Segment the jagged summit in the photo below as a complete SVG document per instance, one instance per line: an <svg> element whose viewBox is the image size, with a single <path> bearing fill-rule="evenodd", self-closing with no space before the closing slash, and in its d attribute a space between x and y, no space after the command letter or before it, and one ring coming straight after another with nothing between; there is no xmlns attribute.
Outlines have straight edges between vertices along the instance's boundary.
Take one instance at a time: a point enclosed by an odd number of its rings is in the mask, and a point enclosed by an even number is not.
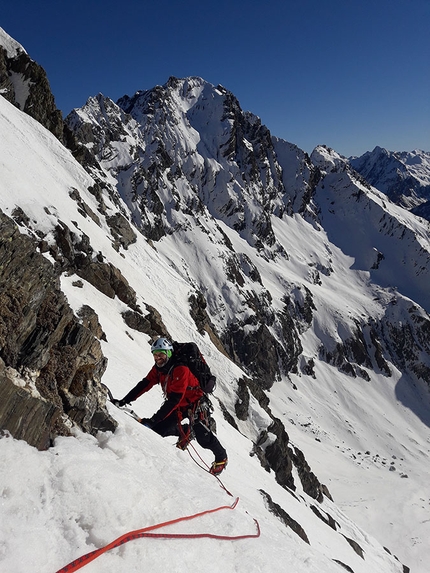
<svg viewBox="0 0 430 573"><path fill-rule="evenodd" d="M109 149L97 150L97 160L107 166L112 175L115 171L133 171L137 185L131 187L124 179L118 183L118 189L131 208L134 195L144 196L167 175L170 180L169 187L176 181L176 187L190 190L188 201L193 196L213 215L237 229L252 245L264 243L269 248L275 243L269 219L271 211L281 213L287 209L290 199L286 192L269 130L263 126L257 117L242 111L236 98L224 88L214 86L199 78L171 79L164 86L136 94L130 98L125 96L118 101L118 106L136 122L121 121L129 136L120 140L121 130L117 129L118 122L115 116L121 116L111 102L107 106L112 113L94 109L92 99L80 111L76 110L65 120L81 141L94 137L95 130L105 129L103 140ZM133 208L134 221L152 236L159 236L160 230L159 220L146 211L144 217ZM247 198L251 194L255 205L251 209ZM100 126L94 117L105 116ZM183 201L182 193L175 196L177 200ZM277 146L290 147L278 141ZM170 226L165 219L162 226Z"/></svg>
<svg viewBox="0 0 430 573"><path fill-rule="evenodd" d="M149 107L147 111L141 110L144 115L150 113L151 103L167 97L169 92L173 91L177 94L178 100L181 100L185 110L196 102L205 88L213 89L214 86L200 77L189 77L181 79L171 76L164 85L155 87L148 90L139 90L132 96L125 95L117 101L117 104L128 113L132 113L132 115L137 115L137 108ZM228 91L218 85L218 89L226 92Z"/></svg>

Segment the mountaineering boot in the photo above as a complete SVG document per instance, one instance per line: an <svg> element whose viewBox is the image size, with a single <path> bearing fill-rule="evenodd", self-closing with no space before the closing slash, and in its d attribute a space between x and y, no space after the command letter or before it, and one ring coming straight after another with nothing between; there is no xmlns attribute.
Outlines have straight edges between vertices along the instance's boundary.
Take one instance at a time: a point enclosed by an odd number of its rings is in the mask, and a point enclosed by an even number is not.
<svg viewBox="0 0 430 573"><path fill-rule="evenodd" d="M218 462L214 461L209 471L212 475L219 475L225 468L227 466L228 460L226 457L224 460Z"/></svg>

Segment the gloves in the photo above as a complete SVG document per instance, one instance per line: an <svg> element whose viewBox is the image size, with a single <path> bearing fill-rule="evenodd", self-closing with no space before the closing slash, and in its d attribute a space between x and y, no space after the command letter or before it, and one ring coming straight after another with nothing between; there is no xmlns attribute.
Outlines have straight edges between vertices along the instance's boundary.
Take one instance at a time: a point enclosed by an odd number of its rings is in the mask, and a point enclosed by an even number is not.
<svg viewBox="0 0 430 573"><path fill-rule="evenodd" d="M125 402L122 398L122 400L117 400L116 399L112 400L112 402L115 406L120 407L126 406L125 405L129 402Z"/></svg>
<svg viewBox="0 0 430 573"><path fill-rule="evenodd" d="M151 430L154 425L154 423L152 419L150 418L142 418L140 421L140 423L144 426L149 428Z"/></svg>

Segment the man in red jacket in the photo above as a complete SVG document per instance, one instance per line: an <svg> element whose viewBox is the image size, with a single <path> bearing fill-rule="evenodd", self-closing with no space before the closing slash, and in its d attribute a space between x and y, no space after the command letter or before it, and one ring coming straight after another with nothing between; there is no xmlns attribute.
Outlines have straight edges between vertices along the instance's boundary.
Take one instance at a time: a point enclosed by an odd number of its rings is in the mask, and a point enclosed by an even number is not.
<svg viewBox="0 0 430 573"><path fill-rule="evenodd" d="M187 366L174 363L173 347L167 339L159 338L151 347L155 363L147 375L121 400L116 403L122 406L135 400L154 386L160 383L166 399L158 411L150 419L142 419L141 423L150 428L163 437L173 435L179 436L178 447L185 450L191 438L193 431L200 446L213 452L215 459L210 469L210 473L216 475L222 472L228 463L226 451L209 427L208 414L209 406L208 401L196 378ZM184 418L188 418L189 424L180 424Z"/></svg>

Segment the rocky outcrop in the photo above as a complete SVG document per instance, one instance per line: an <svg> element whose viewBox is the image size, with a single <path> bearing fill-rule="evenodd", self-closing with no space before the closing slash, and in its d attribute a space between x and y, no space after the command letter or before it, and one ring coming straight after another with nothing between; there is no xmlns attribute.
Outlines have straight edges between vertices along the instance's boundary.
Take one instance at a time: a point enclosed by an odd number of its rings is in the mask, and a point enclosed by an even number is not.
<svg viewBox="0 0 430 573"><path fill-rule="evenodd" d="M106 216L106 221L110 228L114 239L113 247L118 251L121 245L125 250L130 245L136 242L137 237L131 226L125 217L121 213L117 213L111 216Z"/></svg>
<svg viewBox="0 0 430 573"><path fill-rule="evenodd" d="M276 480L281 486L291 491L295 491L296 487L293 476L293 467L295 467L299 477L303 490L311 497L322 503L324 495L331 499L330 493L328 489L325 485L320 483L308 464L302 452L296 448L291 448L289 444L289 437L281 421L273 416L267 407L266 410L272 418L272 422L267 429L262 431L258 439L253 448L252 455L256 455L262 466L268 471L273 470L275 474ZM243 392L243 380L242 382L242 394Z"/></svg>
<svg viewBox="0 0 430 573"><path fill-rule="evenodd" d="M14 58L9 57L5 49L0 45L0 93L10 102L35 119L55 135L59 140L63 142L63 121L61 111L56 108L55 101L44 69L30 58L25 51L18 50Z"/></svg>
<svg viewBox="0 0 430 573"><path fill-rule="evenodd" d="M124 322L132 329L146 334L153 339L160 337L166 337L171 340L171 337L166 327L163 322L160 314L154 307L147 305L148 314L144 316L141 312L130 310L124 311L122 315Z"/></svg>
<svg viewBox="0 0 430 573"><path fill-rule="evenodd" d="M55 229L56 244L49 246L49 252L61 270L77 275L91 284L109 298L117 297L135 311L141 312L136 302L136 293L122 274L112 263L106 261L101 253L95 253L90 243L89 237L84 234L80 235L70 230L61 220Z"/></svg>
<svg viewBox="0 0 430 573"><path fill-rule="evenodd" d="M389 352L394 364L402 371L411 373L416 378L430 387L430 368L429 361L425 359L430 355L430 316L420 308L406 299L399 299L389 304L379 326L380 336Z"/></svg>
<svg viewBox="0 0 430 573"><path fill-rule="evenodd" d="M280 378L281 373L293 371L297 369L297 361L302 348L298 335L291 317L287 314L281 314L277 318L285 335L283 340L285 346L275 339L268 328L273 320L273 316L253 328L249 328L249 324L243 324L239 322L230 326L222 336L223 343L237 362L260 384L262 388L267 390L271 388L275 380ZM258 322L253 318L253 323Z"/></svg>
<svg viewBox="0 0 430 573"><path fill-rule="evenodd" d="M323 484L321 484L316 476L312 471L304 456L303 452L296 447L292 448L289 448L289 454L296 468L304 491L311 497L320 502L323 502L323 494L332 500L331 495L327 487Z"/></svg>
<svg viewBox="0 0 430 573"><path fill-rule="evenodd" d="M282 422L274 416L270 408L268 398L258 381L247 378L238 379L237 400L235 407L235 412L238 419L244 421L249 420L250 394L257 400L260 406L271 417L271 423L266 429L262 430L253 446L251 455L255 455L266 470L274 472L276 480L279 484L290 491L296 491L296 486L293 475L293 467L295 467L303 490L311 497L322 503L324 495L330 499L331 495L327 487L321 483L312 471L303 454L298 448L290 446L289 437Z"/></svg>
<svg viewBox="0 0 430 573"><path fill-rule="evenodd" d="M284 525L292 530L304 541L309 544L310 544L308 537L302 526L289 515L280 505L273 501L272 497L268 493L261 489L260 491L270 512L277 516L281 520Z"/></svg>
<svg viewBox="0 0 430 573"><path fill-rule="evenodd" d="M14 370L6 367L4 362L0 358L0 433L8 432L17 439L22 439L40 450L46 449L50 444L54 436L56 427L60 431L62 424L61 416L63 411L54 403L41 398L29 382L24 383Z"/></svg>
<svg viewBox="0 0 430 573"><path fill-rule="evenodd" d="M41 449L48 447L57 435L69 433L72 426L76 425L86 432L94 433L100 430L115 430L115 423L106 410L106 398L100 382L106 367L106 360L102 353L99 339L103 334L94 311L88 308L82 309L79 317L74 315L65 296L60 289L59 270L39 251L36 240L20 232L13 220L0 211L0 356L2 363L0 382L0 427L18 438L23 439Z"/></svg>

